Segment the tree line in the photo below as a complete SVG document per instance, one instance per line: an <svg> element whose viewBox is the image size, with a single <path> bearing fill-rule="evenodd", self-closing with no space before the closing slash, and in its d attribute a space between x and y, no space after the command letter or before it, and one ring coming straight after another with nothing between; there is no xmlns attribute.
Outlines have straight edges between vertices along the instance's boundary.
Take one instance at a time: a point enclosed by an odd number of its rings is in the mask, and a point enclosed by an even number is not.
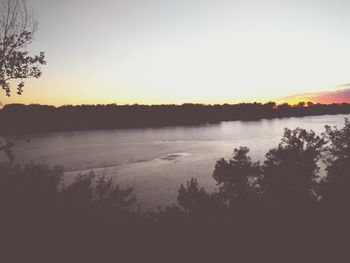
<svg viewBox="0 0 350 263"><path fill-rule="evenodd" d="M115 104L103 105L86 105L74 106L70 105L58 107L43 105L31 105L15 104L5 105L0 111L0 134L16 134L59 131L105 129L150 127L180 125L193 125L238 120L252 120L288 117L293 117L308 116L330 114L345 114L350 113L350 104L332 104L328 105L308 103L302 103L292 106L288 104L277 105L275 102L263 103L249 103L214 105L193 104L173 105L119 105Z"/></svg>

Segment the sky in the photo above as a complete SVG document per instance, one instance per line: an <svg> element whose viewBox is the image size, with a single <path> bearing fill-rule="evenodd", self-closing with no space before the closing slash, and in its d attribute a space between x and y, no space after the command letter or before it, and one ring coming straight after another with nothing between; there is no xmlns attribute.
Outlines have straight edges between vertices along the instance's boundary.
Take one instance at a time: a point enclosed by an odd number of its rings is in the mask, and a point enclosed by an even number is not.
<svg viewBox="0 0 350 263"><path fill-rule="evenodd" d="M48 64L43 69L43 76L39 79L27 81L22 96L17 96L14 91L10 99L0 94L1 103L34 103L59 105L68 104L100 104L109 103L128 104L209 103L264 102L297 94L314 93L337 89L341 85L350 82L350 1L342 0L157 0L28 0L39 21L39 27L33 43L29 48L31 52L45 51Z"/></svg>
<svg viewBox="0 0 350 263"><path fill-rule="evenodd" d="M286 103L288 103L292 105L298 104L300 102L305 102L305 103L309 102L325 104L340 103L350 103L350 84L347 84L343 85L339 85L338 87L339 89L328 91L309 93L297 94L279 99L275 101L279 104Z"/></svg>

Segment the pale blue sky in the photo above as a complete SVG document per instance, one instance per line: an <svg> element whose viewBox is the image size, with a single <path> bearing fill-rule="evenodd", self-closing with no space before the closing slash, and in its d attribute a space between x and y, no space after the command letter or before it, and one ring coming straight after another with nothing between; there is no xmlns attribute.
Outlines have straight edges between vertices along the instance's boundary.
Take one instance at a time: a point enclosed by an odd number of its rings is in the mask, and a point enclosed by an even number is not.
<svg viewBox="0 0 350 263"><path fill-rule="evenodd" d="M325 1L297 0L274 1L254 0L201 0L101 0L97 1L87 0L29 0L40 22L31 51L45 51L48 64L43 70L43 78L29 81L22 96L14 95L8 99L1 95L1 100L6 103L15 102L56 104L107 103L178 103L189 102L212 103L232 103L244 101L266 101L299 93L313 92L331 89L336 85L350 82L350 1L329 0Z"/></svg>

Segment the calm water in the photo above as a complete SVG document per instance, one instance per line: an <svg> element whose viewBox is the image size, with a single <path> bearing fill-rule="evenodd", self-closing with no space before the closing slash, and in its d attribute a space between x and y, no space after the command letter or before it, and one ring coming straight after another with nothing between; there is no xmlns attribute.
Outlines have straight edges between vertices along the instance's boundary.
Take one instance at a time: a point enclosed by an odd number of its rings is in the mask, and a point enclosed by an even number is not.
<svg viewBox="0 0 350 263"><path fill-rule="evenodd" d="M187 127L175 127L98 131L63 132L35 135L14 139L16 145L15 149L16 161L21 164L31 161L40 162L44 161L52 165L59 164L64 166L68 182L78 173L93 170L97 173L105 173L113 176L115 181L124 185L132 185L135 189L134 194L143 208L150 209L158 206L175 202L179 185L192 177L197 177L200 183L210 189L215 188L215 183L211 176L216 160L222 157L230 157L234 148L241 146L248 146L251 150L251 156L257 160L263 160L265 153L272 147L277 145L283 133L284 127L293 128L300 127L313 130L317 132L323 132L325 124L342 126L345 117L350 117L350 115L328 115L313 117L291 118L242 122L243 121L224 122L217 124Z"/></svg>

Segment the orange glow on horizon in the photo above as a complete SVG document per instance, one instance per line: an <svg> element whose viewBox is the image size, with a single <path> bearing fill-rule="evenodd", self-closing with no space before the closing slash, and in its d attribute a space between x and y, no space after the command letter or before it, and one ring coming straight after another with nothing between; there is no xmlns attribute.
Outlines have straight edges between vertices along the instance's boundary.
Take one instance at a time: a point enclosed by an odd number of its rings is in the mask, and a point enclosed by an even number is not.
<svg viewBox="0 0 350 263"><path fill-rule="evenodd" d="M288 103L292 105L298 104L299 102L303 102L307 103L308 102L324 104L341 103L350 103L350 90L349 85L344 85L348 87L347 88L338 90L329 91L314 93L303 94L292 96L286 97L277 102L279 103Z"/></svg>

